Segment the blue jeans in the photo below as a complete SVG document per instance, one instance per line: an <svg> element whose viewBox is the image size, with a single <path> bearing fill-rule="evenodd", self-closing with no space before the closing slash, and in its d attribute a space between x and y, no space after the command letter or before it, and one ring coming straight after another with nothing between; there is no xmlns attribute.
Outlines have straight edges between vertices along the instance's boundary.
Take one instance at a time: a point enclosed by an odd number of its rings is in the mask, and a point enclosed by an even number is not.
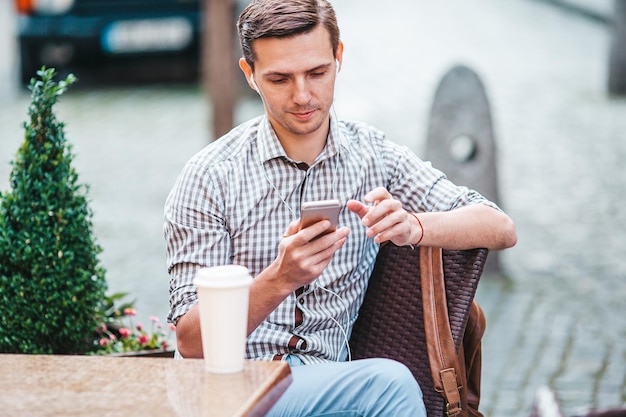
<svg viewBox="0 0 626 417"><path fill-rule="evenodd" d="M293 382L266 416L273 417L352 417L395 416L426 417L421 390L408 368L399 362L387 359L370 359L331 363L305 365L296 357L290 356L286 359L291 366Z"/></svg>

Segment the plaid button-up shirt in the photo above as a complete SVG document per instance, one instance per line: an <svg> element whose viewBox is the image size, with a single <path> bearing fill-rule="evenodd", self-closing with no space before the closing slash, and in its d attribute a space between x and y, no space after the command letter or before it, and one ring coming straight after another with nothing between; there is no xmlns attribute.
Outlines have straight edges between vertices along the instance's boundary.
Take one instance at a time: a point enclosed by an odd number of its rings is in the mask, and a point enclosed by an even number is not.
<svg viewBox="0 0 626 417"><path fill-rule="evenodd" d="M192 281L199 267L233 264L246 266L254 278L277 257L279 243L290 222L298 217L301 203L308 201L335 198L344 203L350 199L363 200L366 193L382 185L411 212L446 211L469 204L483 203L497 207L474 191L453 184L440 172L406 148L387 140L382 132L363 123L340 121L331 112L331 127L325 148L310 167L287 157L267 118L262 116L241 125L199 152L186 164L166 202L164 230L167 244L167 265L170 276L170 322L176 323L198 299ZM379 247L367 236L358 216L343 207L338 223L351 229L346 243L334 256L327 268L316 281L287 297L247 339L247 357L251 359L273 359L275 355L298 354L305 363L344 359L347 353L346 344L363 298Z"/></svg>

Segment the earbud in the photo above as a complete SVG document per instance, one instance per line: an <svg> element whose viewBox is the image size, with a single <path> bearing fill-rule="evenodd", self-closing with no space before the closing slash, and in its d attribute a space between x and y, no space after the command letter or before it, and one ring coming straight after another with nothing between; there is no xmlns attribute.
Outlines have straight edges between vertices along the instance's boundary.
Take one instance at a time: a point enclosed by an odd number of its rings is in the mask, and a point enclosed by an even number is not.
<svg viewBox="0 0 626 417"><path fill-rule="evenodd" d="M252 86L257 93L259 93L259 90L254 80L254 78L252 74L250 76L250 81Z"/></svg>
<svg viewBox="0 0 626 417"><path fill-rule="evenodd" d="M338 59L336 59L336 72L339 73L341 66L341 65Z"/></svg>

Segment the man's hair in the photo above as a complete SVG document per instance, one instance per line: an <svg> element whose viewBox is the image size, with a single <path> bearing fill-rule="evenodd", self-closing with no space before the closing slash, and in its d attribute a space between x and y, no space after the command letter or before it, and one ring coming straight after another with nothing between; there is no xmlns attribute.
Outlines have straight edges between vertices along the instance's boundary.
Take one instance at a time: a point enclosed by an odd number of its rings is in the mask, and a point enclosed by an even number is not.
<svg viewBox="0 0 626 417"><path fill-rule="evenodd" d="M340 35L335 12L331 4L326 0L253 0L240 14L237 25L241 48L243 56L252 69L254 69L255 54L253 44L255 40L269 37L285 38L307 33L313 30L319 25L323 25L329 33L334 57L337 51Z"/></svg>

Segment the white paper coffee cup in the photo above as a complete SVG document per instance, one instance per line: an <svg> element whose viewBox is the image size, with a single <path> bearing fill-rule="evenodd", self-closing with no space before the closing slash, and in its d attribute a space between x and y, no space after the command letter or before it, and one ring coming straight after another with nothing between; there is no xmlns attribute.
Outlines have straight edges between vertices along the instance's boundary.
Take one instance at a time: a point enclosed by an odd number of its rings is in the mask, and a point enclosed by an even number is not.
<svg viewBox="0 0 626 417"><path fill-rule="evenodd" d="M246 267L235 265L222 266L200 269L194 280L198 295L203 352L206 370L213 373L235 373L243 370L247 331L247 326L249 295L249 289L252 279Z"/></svg>

